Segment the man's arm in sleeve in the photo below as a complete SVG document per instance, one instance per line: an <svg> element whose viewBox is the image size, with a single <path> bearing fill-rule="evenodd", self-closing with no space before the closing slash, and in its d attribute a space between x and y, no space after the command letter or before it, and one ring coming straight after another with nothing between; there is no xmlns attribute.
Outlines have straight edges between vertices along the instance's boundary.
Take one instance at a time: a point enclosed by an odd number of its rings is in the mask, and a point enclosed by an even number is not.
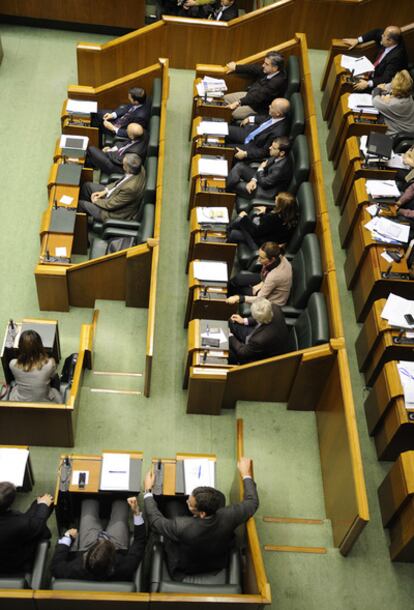
<svg viewBox="0 0 414 610"><path fill-rule="evenodd" d="M150 529L159 534L164 535L172 541L178 542L178 538L176 524L175 520L164 517L160 511L152 495L146 495L144 502L145 509Z"/></svg>
<svg viewBox="0 0 414 610"><path fill-rule="evenodd" d="M252 340L247 344L245 344L240 341L233 335L229 337L229 345L231 350L236 356L238 361L243 364L255 359L256 356L260 357L260 349L256 349L253 341Z"/></svg>
<svg viewBox="0 0 414 610"><path fill-rule="evenodd" d="M236 68L234 72L235 73L240 75L245 76L256 78L263 76L263 72L259 65L255 64L236 64Z"/></svg>
<svg viewBox="0 0 414 610"><path fill-rule="evenodd" d="M251 477L245 477L243 480L243 485L244 489L243 500L239 503L228 506L224 509L231 514L235 527L245 522L255 514L259 506L259 500L255 483Z"/></svg>
<svg viewBox="0 0 414 610"><path fill-rule="evenodd" d="M142 515L134 517L134 537L126 555L122 558L122 572L125 572L125 577L128 578L134 573L143 557L146 543L146 530Z"/></svg>
<svg viewBox="0 0 414 610"><path fill-rule="evenodd" d="M51 565L51 572L54 577L59 578L66 578L70 576L70 566L68 562L69 555L70 549L70 544L58 542L56 546L54 554L52 558Z"/></svg>
<svg viewBox="0 0 414 610"><path fill-rule="evenodd" d="M376 28L371 30L359 36L363 43L368 42L374 41L378 43L380 43L381 38L383 30L380 28Z"/></svg>

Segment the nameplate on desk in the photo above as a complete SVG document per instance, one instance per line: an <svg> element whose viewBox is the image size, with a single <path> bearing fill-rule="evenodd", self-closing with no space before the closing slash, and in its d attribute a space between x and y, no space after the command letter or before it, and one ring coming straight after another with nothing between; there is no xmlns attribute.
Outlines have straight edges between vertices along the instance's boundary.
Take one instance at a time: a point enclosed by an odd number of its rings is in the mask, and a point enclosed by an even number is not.
<svg viewBox="0 0 414 610"><path fill-rule="evenodd" d="M227 291L220 292L218 291L213 291L207 290L201 294L201 299L214 300L212 299L219 300L226 300L227 298Z"/></svg>
<svg viewBox="0 0 414 610"><path fill-rule="evenodd" d="M228 371L227 369L214 368L202 367L194 367L192 368L192 372L193 374L206 375L216 375L226 376Z"/></svg>
<svg viewBox="0 0 414 610"><path fill-rule="evenodd" d="M396 345L414 345L414 337L407 337L401 336L403 337L398 336L397 337L393 337L393 343Z"/></svg>
<svg viewBox="0 0 414 610"><path fill-rule="evenodd" d="M386 272L381 272L381 275L382 279L393 279L406 280L410 280L410 276L408 273L390 272L384 271Z"/></svg>
<svg viewBox="0 0 414 610"><path fill-rule="evenodd" d="M74 232L76 217L76 210L73 208L56 207L52 208L50 225L49 226L49 232L56 233L71 234L75 233Z"/></svg>
<svg viewBox="0 0 414 610"><path fill-rule="evenodd" d="M82 170L82 165L75 163L65 163L59 165L56 178L56 184L75 186L79 186Z"/></svg>
<svg viewBox="0 0 414 610"><path fill-rule="evenodd" d="M201 237L202 242L213 243L226 243L228 238L224 235L219 235L217 234L211 235L204 233L203 233Z"/></svg>

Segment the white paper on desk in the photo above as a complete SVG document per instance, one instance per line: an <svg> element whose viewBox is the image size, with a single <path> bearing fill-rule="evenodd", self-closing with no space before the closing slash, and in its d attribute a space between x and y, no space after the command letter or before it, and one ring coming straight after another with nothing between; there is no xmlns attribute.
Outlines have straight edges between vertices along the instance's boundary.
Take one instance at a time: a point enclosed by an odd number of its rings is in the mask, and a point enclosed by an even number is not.
<svg viewBox="0 0 414 610"><path fill-rule="evenodd" d="M209 281L226 282L228 281L228 270L226 262L206 261L195 261L193 266L194 272L194 277L199 280Z"/></svg>
<svg viewBox="0 0 414 610"><path fill-rule="evenodd" d="M93 101L89 101L68 99L67 101L66 110L70 113L75 113L73 114L79 113L84 114L97 113L97 102Z"/></svg>
<svg viewBox="0 0 414 610"><path fill-rule="evenodd" d="M363 112L373 114L379 114L378 110L373 106L371 94L363 94L353 93L349 95L348 102L348 108L353 111L358 112Z"/></svg>
<svg viewBox="0 0 414 610"><path fill-rule="evenodd" d="M56 247L55 250L55 256L58 257L67 257L67 248L65 247Z"/></svg>
<svg viewBox="0 0 414 610"><path fill-rule="evenodd" d="M220 343L220 344L224 344L228 342L228 338L222 328L220 328L218 332L215 333L210 331L208 332L201 333L201 337L203 338L210 339L218 339ZM212 353L210 350L209 354L212 355Z"/></svg>
<svg viewBox="0 0 414 610"><path fill-rule="evenodd" d="M372 205L367 206L366 211L373 217L375 217L376 216L378 211L378 207L376 204L372 204Z"/></svg>
<svg viewBox="0 0 414 610"><path fill-rule="evenodd" d="M385 259L387 263L393 263L394 261L394 259L385 251L384 250L381 254L381 257Z"/></svg>
<svg viewBox="0 0 414 610"><path fill-rule="evenodd" d="M399 197L400 193L395 180L366 180L366 188L367 194L374 198L379 197Z"/></svg>
<svg viewBox="0 0 414 610"><path fill-rule="evenodd" d="M101 473L100 490L129 490L130 459L130 454L107 453L103 453Z"/></svg>
<svg viewBox="0 0 414 610"><path fill-rule="evenodd" d="M59 144L60 148L74 148L78 149L86 150L87 146L88 146L89 138L85 136L79 136L64 134L62 134L60 138L60 142ZM67 145L67 139L76 140L77 144L76 147Z"/></svg>
<svg viewBox="0 0 414 610"><path fill-rule="evenodd" d="M204 76L202 81L205 91L209 92L218 91L222 92L227 91L227 85L224 79L219 79L207 76Z"/></svg>
<svg viewBox="0 0 414 610"><path fill-rule="evenodd" d="M410 167L404 163L403 160L403 155L392 152L391 154L391 158L387 161L387 167L398 169L407 169Z"/></svg>
<svg viewBox="0 0 414 610"><path fill-rule="evenodd" d="M397 365L401 382L403 388L405 401L405 406L410 409L414 408L414 362L404 361L399 361Z"/></svg>
<svg viewBox="0 0 414 610"><path fill-rule="evenodd" d="M354 76L356 76L370 72L374 72L375 68L371 61L365 56L359 57L354 57L346 55L342 55L341 60L341 67L346 69L353 73Z"/></svg>
<svg viewBox="0 0 414 610"><path fill-rule="evenodd" d="M200 135L228 136L229 130L227 122L221 121L201 121L197 128L197 133Z"/></svg>
<svg viewBox="0 0 414 610"><path fill-rule="evenodd" d="M87 486L89 482L89 471L80 470L76 470L72 472L72 475L71 484L75 486L78 486L79 480L79 476L81 473L85 473L85 486Z"/></svg>
<svg viewBox="0 0 414 610"><path fill-rule="evenodd" d="M407 323L404 317L406 314L410 314L414 316L414 301L399 296L392 293L390 293L388 297L385 305L381 313L381 317L386 320L387 320L390 326L407 329L412 329L413 327Z"/></svg>
<svg viewBox="0 0 414 610"><path fill-rule="evenodd" d="M23 485L25 471L29 453L29 451L25 449L11 448L0 448L0 481L8 481L19 487Z"/></svg>
<svg viewBox="0 0 414 610"><path fill-rule="evenodd" d="M409 225L404 224L390 220L384 217L379 217L377 216L368 222L365 227L377 234L378 234L379 238L384 238L385 240L404 243L407 243L409 238Z"/></svg>
<svg viewBox="0 0 414 610"><path fill-rule="evenodd" d="M190 495L195 488L201 486L205 486L214 487L215 483L215 461L204 458L186 458L184 461L184 470L185 494Z"/></svg>
<svg viewBox="0 0 414 610"><path fill-rule="evenodd" d="M228 209L225 207L206 207L198 206L196 208L197 222L201 224L206 223L212 224L213 223L217 223L221 224L229 222L229 218Z"/></svg>
<svg viewBox="0 0 414 610"><path fill-rule="evenodd" d="M63 195L59 201L59 203L61 203L65 205L70 205L73 201L73 197L71 197L67 195Z"/></svg>
<svg viewBox="0 0 414 610"><path fill-rule="evenodd" d="M206 176L212 176L227 177L228 173L228 163L226 159L210 157L202 157L199 159L198 170L199 174Z"/></svg>

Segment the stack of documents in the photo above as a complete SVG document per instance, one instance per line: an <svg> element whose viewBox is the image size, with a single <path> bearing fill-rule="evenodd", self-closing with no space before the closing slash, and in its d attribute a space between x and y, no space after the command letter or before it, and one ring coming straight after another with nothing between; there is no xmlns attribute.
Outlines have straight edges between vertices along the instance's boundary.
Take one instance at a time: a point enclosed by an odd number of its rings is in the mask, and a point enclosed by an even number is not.
<svg viewBox="0 0 414 610"><path fill-rule="evenodd" d="M227 136L229 132L228 125L225 121L201 121L197 128L198 135Z"/></svg>
<svg viewBox="0 0 414 610"><path fill-rule="evenodd" d="M225 207L196 207L197 222L200 224L220 224L229 223L229 218L228 209Z"/></svg>
<svg viewBox="0 0 414 610"><path fill-rule="evenodd" d="M226 159L210 157L201 157L199 161L198 168L199 175L210 176L227 177L228 173L228 163Z"/></svg>
<svg viewBox="0 0 414 610"><path fill-rule="evenodd" d="M414 330L412 325L409 324L405 318L406 313L414 316L414 301L396 295L391 292L387 299L387 300L381 315L382 318L388 321L389 325L394 327Z"/></svg>
<svg viewBox="0 0 414 610"><path fill-rule="evenodd" d="M16 487L20 487L23 485L26 466L29 454L29 451L25 449L11 448L0 448L0 481L7 481L13 483Z"/></svg>
<svg viewBox="0 0 414 610"><path fill-rule="evenodd" d="M227 264L224 262L209 261L201 260L199 261L194 261L194 277L199 280L203 281L216 282L228 282L228 271Z"/></svg>
<svg viewBox="0 0 414 610"><path fill-rule="evenodd" d="M102 461L101 473L100 490L119 490L125 491L129 490L130 470L130 455L121 453L104 453Z"/></svg>
<svg viewBox="0 0 414 610"><path fill-rule="evenodd" d="M373 106L371 94L361 94L353 93L349 95L348 102L348 106L350 110L357 112L361 112L375 115L379 114L378 110Z"/></svg>
<svg viewBox="0 0 414 610"><path fill-rule="evenodd" d="M368 136L364 135L360 137L360 150L365 159L366 163L376 163L380 162L386 165L387 167L397 169L409 169L409 167L402 162L403 155L397 153L391 152L391 158L385 161L378 156L368 153L367 148L367 144Z"/></svg>
<svg viewBox="0 0 414 610"><path fill-rule="evenodd" d="M190 495L195 488L201 486L205 486L214 487L215 483L215 462L206 458L186 458L184 461L185 494Z"/></svg>
<svg viewBox="0 0 414 610"><path fill-rule="evenodd" d="M212 97L222 97L227 89L226 82L222 79L217 79L209 76L205 76L200 83L197 83L197 92L199 96L204 97L208 95Z"/></svg>
<svg viewBox="0 0 414 610"><path fill-rule="evenodd" d="M373 198L397 198L400 196L400 192L395 181L396 180L366 180L366 186L367 194Z"/></svg>
<svg viewBox="0 0 414 610"><path fill-rule="evenodd" d="M376 216L363 226L370 231L373 240L383 243L401 244L408 243L410 227L408 224L404 224L390 220L388 218Z"/></svg>
<svg viewBox="0 0 414 610"><path fill-rule="evenodd" d="M96 101L88 101L68 99L67 102L66 109L69 114L73 114L81 116L89 116L91 112L96 114L98 105Z"/></svg>
<svg viewBox="0 0 414 610"><path fill-rule="evenodd" d="M403 390L404 391L405 405L407 409L414 409L414 362L406 361L400 361L397 365Z"/></svg>
<svg viewBox="0 0 414 610"><path fill-rule="evenodd" d="M341 67L342 67L348 70L355 76L371 72L375 70L374 66L368 58L364 56L358 58L346 55L342 55L341 60Z"/></svg>

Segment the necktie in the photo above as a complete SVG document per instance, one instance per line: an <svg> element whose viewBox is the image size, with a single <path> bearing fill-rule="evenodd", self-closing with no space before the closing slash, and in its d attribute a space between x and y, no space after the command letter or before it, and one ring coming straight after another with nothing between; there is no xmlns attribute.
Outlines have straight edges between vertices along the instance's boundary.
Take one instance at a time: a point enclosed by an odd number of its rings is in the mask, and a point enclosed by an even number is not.
<svg viewBox="0 0 414 610"><path fill-rule="evenodd" d="M376 68L382 60L385 53L385 50L384 50L380 52L380 53L377 57L373 63L374 67Z"/></svg>
<svg viewBox="0 0 414 610"><path fill-rule="evenodd" d="M271 126L273 122L273 121L272 117L270 119L261 124L259 127L254 130L245 138L244 143L244 144L248 144L250 142L259 134L270 126Z"/></svg>
<svg viewBox="0 0 414 610"><path fill-rule="evenodd" d="M128 115L135 110L136 106L135 105L131 105L131 106L126 113L117 120L115 121L114 125L117 127L122 127L128 124L128 119L129 121Z"/></svg>
<svg viewBox="0 0 414 610"><path fill-rule="evenodd" d="M118 152L119 156L122 156L125 152L134 142L133 141L129 142L124 146L118 149Z"/></svg>

